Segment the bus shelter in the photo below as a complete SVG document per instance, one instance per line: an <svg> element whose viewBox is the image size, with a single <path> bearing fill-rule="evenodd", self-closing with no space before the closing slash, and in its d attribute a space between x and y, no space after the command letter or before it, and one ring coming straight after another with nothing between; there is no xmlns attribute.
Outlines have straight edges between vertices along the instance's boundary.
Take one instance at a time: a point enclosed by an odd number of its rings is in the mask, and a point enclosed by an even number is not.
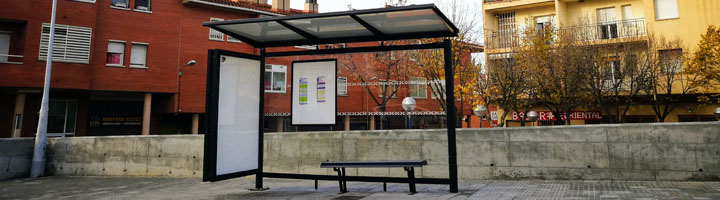
<svg viewBox="0 0 720 200"><path fill-rule="evenodd" d="M447 105L454 105L453 59L450 38L458 36L458 28L433 4L326 13L245 19L203 23L203 25L254 46L259 54L248 54L217 49L208 51L206 103L206 125L204 147L203 181L217 181L252 175L256 175L256 189L263 189L263 178L278 178L324 180L338 180L337 176L308 174L272 173L263 171L263 127L265 82L263 74L266 58L272 57L324 55L430 49L441 49L444 54L445 87ZM337 113L334 89L337 60L293 61L301 71L296 72L293 65L291 114L294 125L322 124L334 124ZM448 144L448 178L420 178L412 180L420 184L447 184L451 192L458 192L456 144L456 114L454 109L446 109L446 121ZM379 42L374 46L308 50L276 51L267 52L267 48L355 42ZM347 176L350 181L409 183L409 178L389 177ZM384 45L383 41L423 39L446 38L440 42L424 44ZM296 75L303 74L323 75L304 78ZM310 114L314 117L298 117ZM308 92L309 88L317 93ZM303 110L307 104L309 110Z"/></svg>

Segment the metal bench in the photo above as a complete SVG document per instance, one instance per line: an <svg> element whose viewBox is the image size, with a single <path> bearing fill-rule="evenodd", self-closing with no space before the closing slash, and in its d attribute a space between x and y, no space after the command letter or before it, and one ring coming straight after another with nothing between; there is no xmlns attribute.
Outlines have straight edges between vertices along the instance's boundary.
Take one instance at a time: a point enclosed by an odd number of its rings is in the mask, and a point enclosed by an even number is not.
<svg viewBox="0 0 720 200"><path fill-rule="evenodd" d="M421 167L428 164L426 160L409 160L407 161L326 161L321 163L321 168L331 168L338 173L339 181L340 193L344 193L347 192L347 181L346 177L345 168L389 168L402 167L407 172L409 185L410 194L416 194L415 182L414 167ZM383 182L383 191L386 191L386 183L388 182Z"/></svg>

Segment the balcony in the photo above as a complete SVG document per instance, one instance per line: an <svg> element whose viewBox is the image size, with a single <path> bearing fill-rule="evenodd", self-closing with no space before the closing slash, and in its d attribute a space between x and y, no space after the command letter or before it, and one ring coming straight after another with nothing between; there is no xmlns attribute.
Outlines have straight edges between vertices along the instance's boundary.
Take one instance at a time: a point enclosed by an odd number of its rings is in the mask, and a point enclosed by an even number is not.
<svg viewBox="0 0 720 200"><path fill-rule="evenodd" d="M579 41L588 41L611 42L618 42L637 39L646 36L645 18L639 18L637 19L633 19L616 21L593 24L575 26L563 27L559 29L559 34L564 35L566 34L574 37Z"/></svg>
<svg viewBox="0 0 720 200"><path fill-rule="evenodd" d="M556 30L556 34L559 35L574 37L578 41L597 43L616 43L637 41L642 40L646 40L646 30L644 17L643 18L633 19L583 25L562 27ZM488 49L498 49L518 47L523 37L524 30L519 27L514 30L494 31L486 35L486 45Z"/></svg>

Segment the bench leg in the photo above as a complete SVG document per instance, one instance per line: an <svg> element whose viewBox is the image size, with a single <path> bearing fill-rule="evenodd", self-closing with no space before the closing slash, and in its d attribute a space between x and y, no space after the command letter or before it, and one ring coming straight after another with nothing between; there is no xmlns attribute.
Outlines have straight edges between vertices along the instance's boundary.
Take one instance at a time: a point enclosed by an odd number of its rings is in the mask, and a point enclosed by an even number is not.
<svg viewBox="0 0 720 200"><path fill-rule="evenodd" d="M386 192L387 191L386 188L386 183L388 182L383 182L383 191Z"/></svg>
<svg viewBox="0 0 720 200"><path fill-rule="evenodd" d="M343 183L343 189L344 191L342 192L348 192L347 188L346 173L344 166L342 169Z"/></svg>
<svg viewBox="0 0 720 200"><path fill-rule="evenodd" d="M343 177L342 170L341 172L340 168L333 168L334 171L337 171L338 175L339 187L341 195L343 192L344 194L343 180L344 178Z"/></svg>
<svg viewBox="0 0 720 200"><path fill-rule="evenodd" d="M410 194L408 195L412 195L416 193L415 180L414 172L414 168L412 167L404 167L405 171L407 171L409 182L409 186Z"/></svg>
<svg viewBox="0 0 720 200"><path fill-rule="evenodd" d="M315 179L315 190L319 189L318 188L318 181L319 180Z"/></svg>

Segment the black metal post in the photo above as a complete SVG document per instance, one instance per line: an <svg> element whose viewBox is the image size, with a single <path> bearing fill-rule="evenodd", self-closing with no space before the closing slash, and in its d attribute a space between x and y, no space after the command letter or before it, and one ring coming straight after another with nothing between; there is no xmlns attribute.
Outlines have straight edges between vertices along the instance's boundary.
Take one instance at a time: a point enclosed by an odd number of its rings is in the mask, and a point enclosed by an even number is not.
<svg viewBox="0 0 720 200"><path fill-rule="evenodd" d="M450 193L458 193L458 182L456 148L456 112L454 108L455 103L454 92L454 77L452 47L452 42L448 39L444 39L444 65L446 88L446 118L447 128L449 165Z"/></svg>
<svg viewBox="0 0 720 200"><path fill-rule="evenodd" d="M338 177L339 187L340 193L343 193L343 188L342 173L340 169L338 168L334 168L332 169L338 173Z"/></svg>
<svg viewBox="0 0 720 200"><path fill-rule="evenodd" d="M342 171L342 175L343 189L343 193L348 192L347 187L347 179L345 178L346 176L346 171L344 166L342 169L341 167Z"/></svg>
<svg viewBox="0 0 720 200"><path fill-rule="evenodd" d="M414 168L412 167L406 167L404 168L407 173L409 182L409 194L412 195L416 193L416 188L414 172Z"/></svg>
<svg viewBox="0 0 720 200"><path fill-rule="evenodd" d="M265 55L266 51L265 48L261 48L259 53L260 59L260 73L261 71L260 80L260 85L259 90L260 88L259 98L260 96L259 105L259 123L258 132L259 136L258 155L258 171L256 175L256 190L264 190L263 185L263 177L264 169L263 171L264 144L263 146L264 140L264 129L263 131L264 123L264 98L265 90L264 85L265 79L264 81L265 59Z"/></svg>

